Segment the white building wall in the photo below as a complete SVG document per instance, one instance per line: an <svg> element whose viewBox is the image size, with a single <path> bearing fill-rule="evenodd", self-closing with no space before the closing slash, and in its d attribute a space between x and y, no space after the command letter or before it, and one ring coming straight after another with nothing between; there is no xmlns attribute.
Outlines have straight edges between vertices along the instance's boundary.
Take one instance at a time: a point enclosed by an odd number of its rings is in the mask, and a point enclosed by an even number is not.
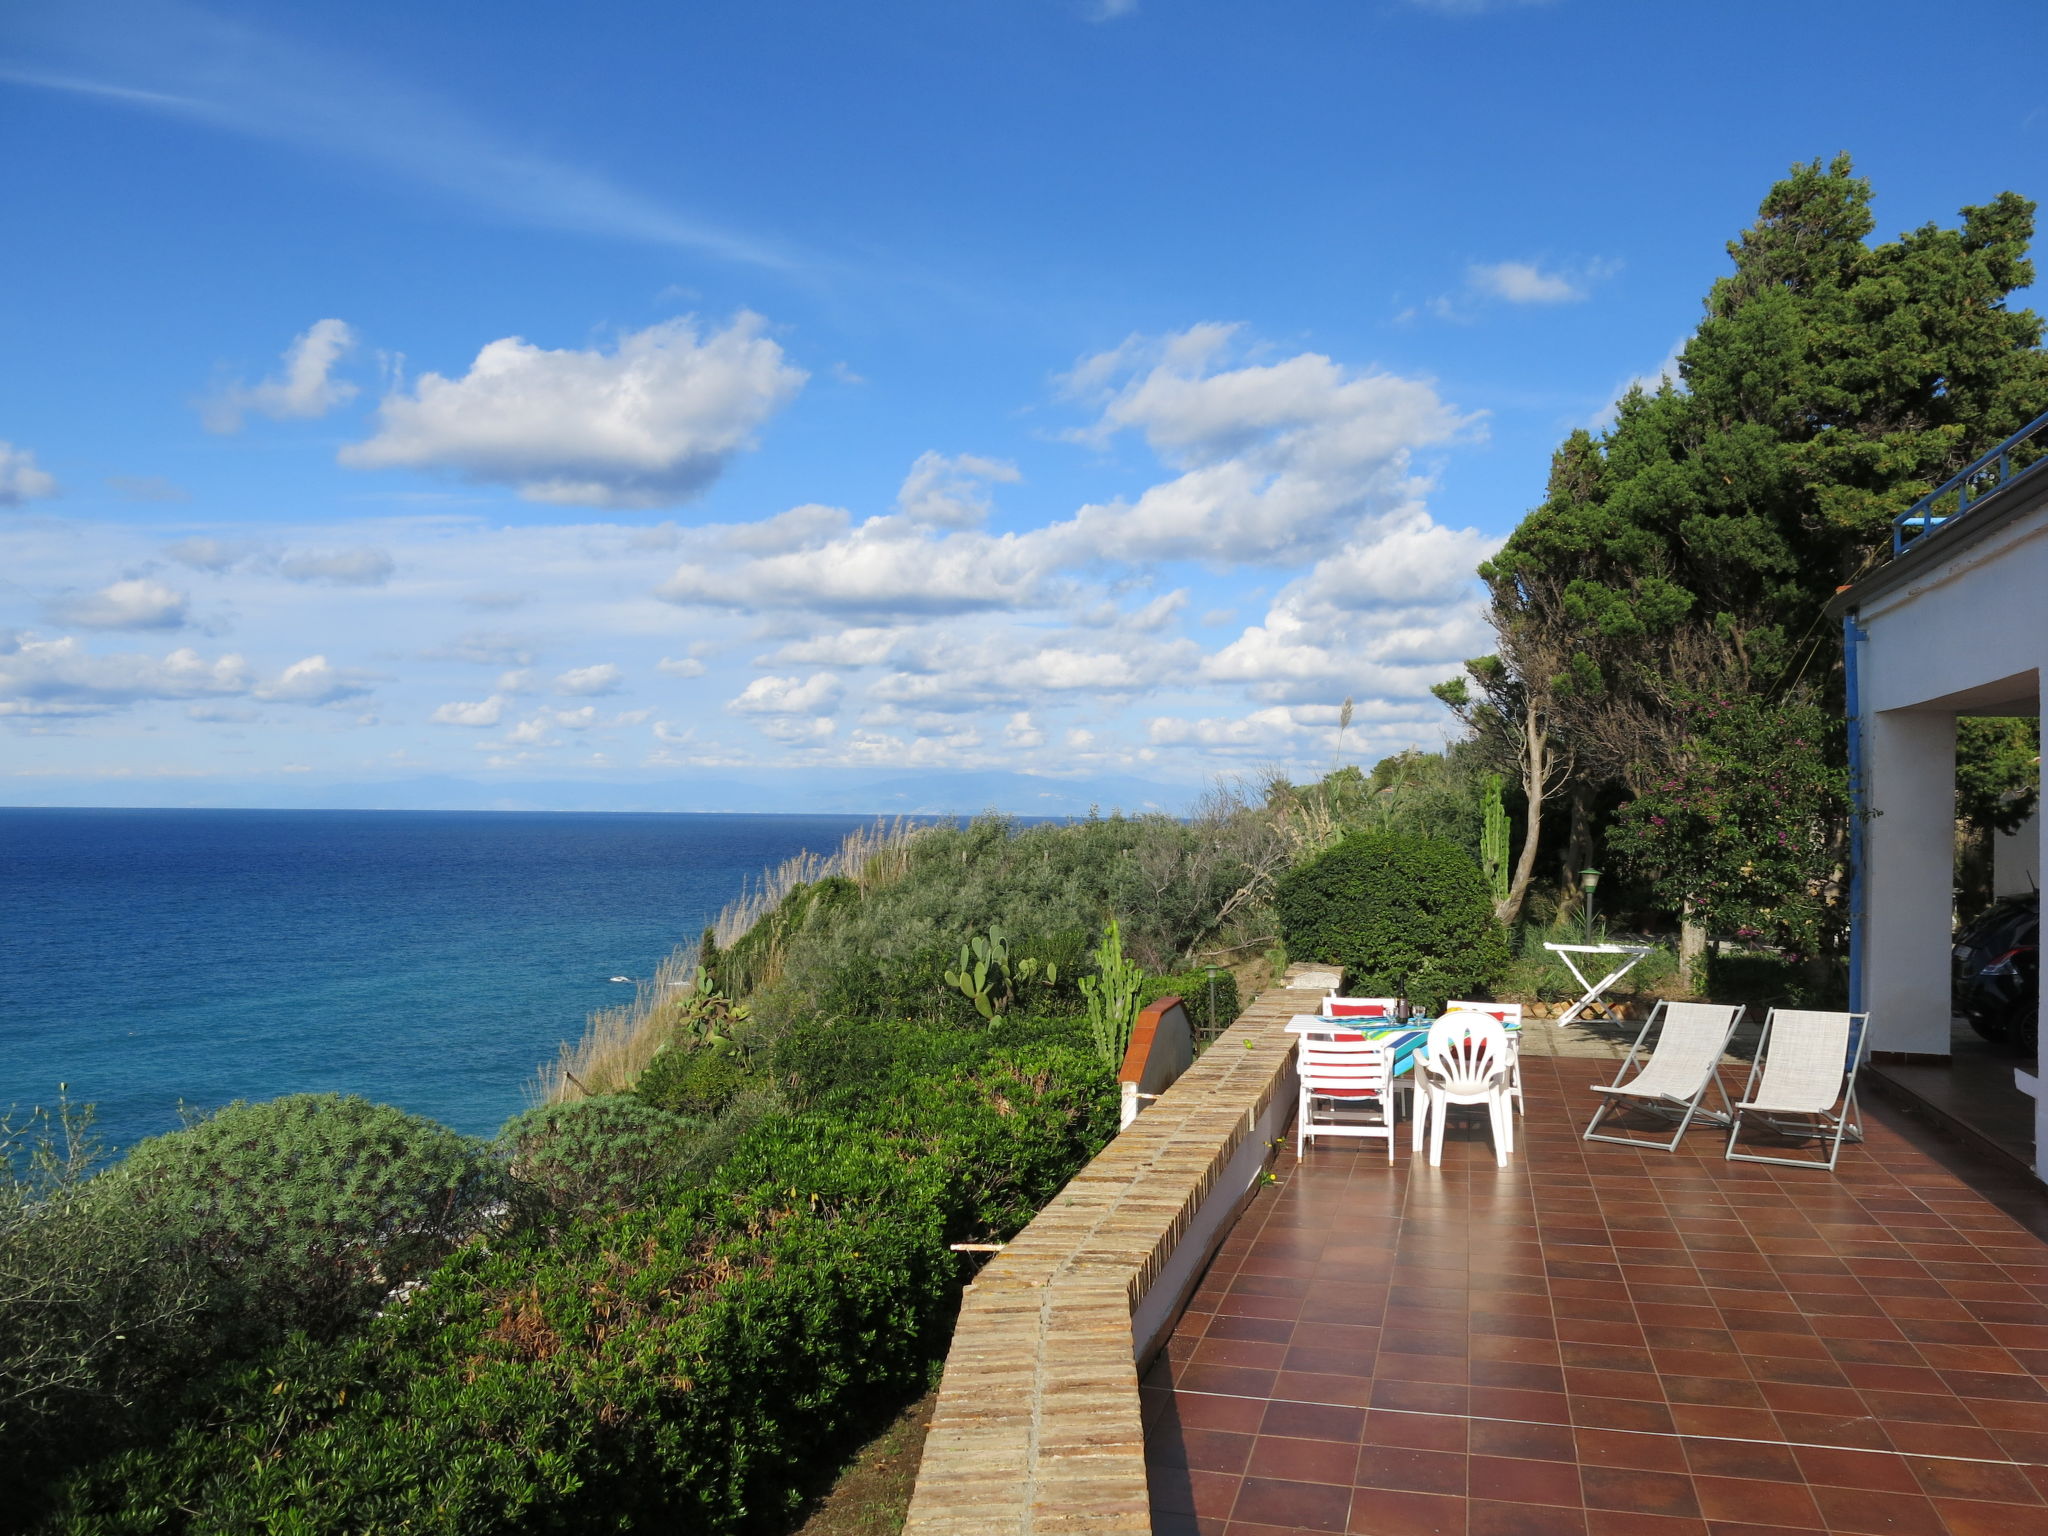
<svg viewBox="0 0 2048 1536"><path fill-rule="evenodd" d="M1959 713L2039 713L2040 676L2048 669L2048 505L1933 564L1917 580L1859 603L1858 614L1866 635L1860 669L1867 809L1863 997L1872 1015L1870 1037L1875 1050L1943 1054L1949 1051L1949 955L1952 917L1954 717ZM2030 829L2033 869L2042 868L2043 830L2038 816Z"/></svg>

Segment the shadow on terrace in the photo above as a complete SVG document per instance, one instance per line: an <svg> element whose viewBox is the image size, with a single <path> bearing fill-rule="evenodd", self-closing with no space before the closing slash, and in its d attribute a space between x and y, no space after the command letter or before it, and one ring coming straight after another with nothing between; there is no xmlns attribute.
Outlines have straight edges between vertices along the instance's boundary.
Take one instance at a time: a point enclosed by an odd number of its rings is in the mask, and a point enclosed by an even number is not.
<svg viewBox="0 0 2048 1536"><path fill-rule="evenodd" d="M1837 1173L1723 1161L1723 1133L1695 1128L1675 1155L1578 1139L1613 1062L1524 1055L1527 1112L1509 1165L1497 1169L1484 1128L1453 1128L1438 1170L1409 1154L1405 1127L1391 1168L1381 1145L1325 1142L1296 1163L1291 1144L1226 1236L1161 1354L1140 1379L1152 1530L1258 1536L1305 1530L1411 1536L1765 1536L1794 1531L2016 1536L2048 1527L2048 1199L2034 1180L1980 1161L1879 1104L1865 1105L1866 1144L1845 1148Z"/></svg>

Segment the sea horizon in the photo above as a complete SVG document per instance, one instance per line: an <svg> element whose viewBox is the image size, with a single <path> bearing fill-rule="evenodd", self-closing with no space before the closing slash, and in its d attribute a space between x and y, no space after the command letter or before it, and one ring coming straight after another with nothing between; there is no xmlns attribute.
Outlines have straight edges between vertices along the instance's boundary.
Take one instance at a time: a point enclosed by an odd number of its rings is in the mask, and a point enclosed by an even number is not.
<svg viewBox="0 0 2048 1536"><path fill-rule="evenodd" d="M748 882L800 851L828 852L871 816L773 813L106 807L0 807L0 887L14 916L0 954L0 1110L52 1104L59 1093L97 1107L97 1129L116 1151L228 1102L299 1092L349 1092L431 1116L467 1134L486 1136L527 1104L537 1069L599 1009L623 1002L672 950L691 941Z"/></svg>

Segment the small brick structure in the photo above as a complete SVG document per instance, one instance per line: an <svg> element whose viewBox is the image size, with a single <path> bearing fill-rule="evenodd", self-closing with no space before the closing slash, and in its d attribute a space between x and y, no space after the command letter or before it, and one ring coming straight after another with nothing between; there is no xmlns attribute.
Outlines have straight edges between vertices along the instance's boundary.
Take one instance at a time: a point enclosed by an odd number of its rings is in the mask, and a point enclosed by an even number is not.
<svg viewBox="0 0 2048 1536"><path fill-rule="evenodd" d="M1294 1040L1284 1026L1303 1006L1303 992L1279 988L1262 993L1193 1065L1078 1175L979 1275L965 1294L906 1523L905 1536L1149 1533L1151 1526L1137 1369L1156 1351L1246 1198L1256 1190L1294 1108Z"/></svg>

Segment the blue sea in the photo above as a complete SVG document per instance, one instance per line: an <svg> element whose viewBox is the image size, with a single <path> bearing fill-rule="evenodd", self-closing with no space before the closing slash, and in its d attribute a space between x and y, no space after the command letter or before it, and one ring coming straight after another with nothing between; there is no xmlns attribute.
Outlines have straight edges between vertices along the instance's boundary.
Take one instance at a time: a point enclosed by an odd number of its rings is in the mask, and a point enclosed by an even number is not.
<svg viewBox="0 0 2048 1536"><path fill-rule="evenodd" d="M608 977L647 977L676 944L693 939L747 879L805 849L826 852L864 818L826 815L593 814L310 811L0 809L0 1108L51 1103L60 1084L98 1109L98 1129L115 1148L180 1125L180 1111L312 1090L354 1093L431 1116L469 1134L487 1135L524 1106L535 1069L597 1009L630 1000L633 989Z"/></svg>

